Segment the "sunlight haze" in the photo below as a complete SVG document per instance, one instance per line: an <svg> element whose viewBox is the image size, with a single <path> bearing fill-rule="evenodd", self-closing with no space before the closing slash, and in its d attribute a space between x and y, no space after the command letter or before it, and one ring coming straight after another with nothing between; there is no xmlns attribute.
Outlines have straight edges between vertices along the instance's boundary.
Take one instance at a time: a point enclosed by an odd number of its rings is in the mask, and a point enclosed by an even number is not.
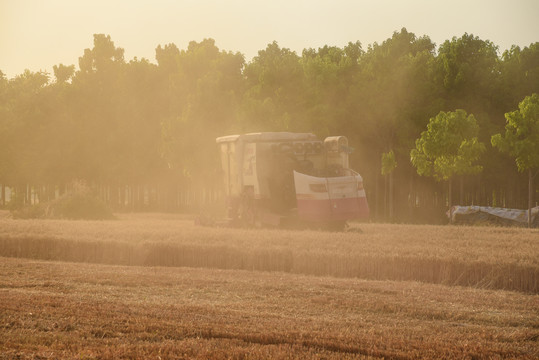
<svg viewBox="0 0 539 360"><path fill-rule="evenodd" d="M428 35L438 46L444 41L467 32L498 45L500 53L514 45L524 47L537 40L539 25L535 18L539 12L539 2L531 0L509 1L457 1L449 2L420 0L398 1L246 1L242 0L222 1L102 1L82 2L65 0L37 1L24 0L14 1L0 0L0 69L9 79L27 70L52 72L52 66L57 64L76 65L85 48L92 48L93 34L100 33L110 35L116 46L124 48L126 61L136 57L155 61L155 47L173 42L181 49L185 49L190 41L200 41L206 38L214 38L218 49L242 53L248 62L270 43L276 40L281 47L289 48L299 54L306 48L317 48L326 45L342 47L349 42L360 41L364 49L374 42L381 43L403 27L419 36Z"/></svg>
<svg viewBox="0 0 539 360"><path fill-rule="evenodd" d="M539 359L539 0L221 0L0 0L0 360L7 359L387 359Z"/></svg>

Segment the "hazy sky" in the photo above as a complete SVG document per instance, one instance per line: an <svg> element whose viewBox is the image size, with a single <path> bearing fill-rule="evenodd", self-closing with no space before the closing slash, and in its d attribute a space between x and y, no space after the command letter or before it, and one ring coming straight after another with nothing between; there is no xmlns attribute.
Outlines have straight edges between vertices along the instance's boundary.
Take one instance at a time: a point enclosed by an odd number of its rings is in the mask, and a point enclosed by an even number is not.
<svg viewBox="0 0 539 360"><path fill-rule="evenodd" d="M316 48L326 45L343 47L349 42L360 41L365 49L374 42L381 43L403 27L419 36L426 35L438 45L454 36L459 37L467 32L498 45L501 52L514 44L523 47L539 40L539 0L408 0L402 1L392 0L331 0L326 1L310 0L229 0L223 1L211 0L149 0L109 1L97 0L0 0L0 70L11 78L21 73L27 68L33 71L43 70L52 73L52 66L61 63L66 65L75 64L78 70L78 59L86 48L93 47L93 33L109 34L117 46L124 48L126 60L144 57L155 63L155 47L173 42L181 49L185 49L190 41L200 41L206 38L214 38L219 49L243 53L248 61L273 40L299 54L305 48Z"/></svg>

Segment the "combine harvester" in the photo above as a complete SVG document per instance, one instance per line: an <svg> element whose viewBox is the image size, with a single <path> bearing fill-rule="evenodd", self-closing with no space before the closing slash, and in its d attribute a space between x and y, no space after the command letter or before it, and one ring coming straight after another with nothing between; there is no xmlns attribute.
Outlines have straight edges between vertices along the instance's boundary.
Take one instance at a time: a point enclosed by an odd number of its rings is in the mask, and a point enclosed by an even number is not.
<svg viewBox="0 0 539 360"><path fill-rule="evenodd" d="M267 132L225 136L216 139L219 149L223 173L229 221L234 226L312 227L336 230L345 229L348 220L369 218L369 210L361 176L349 168L349 158L350 148L346 137L342 136L327 137L323 142L311 133Z"/></svg>

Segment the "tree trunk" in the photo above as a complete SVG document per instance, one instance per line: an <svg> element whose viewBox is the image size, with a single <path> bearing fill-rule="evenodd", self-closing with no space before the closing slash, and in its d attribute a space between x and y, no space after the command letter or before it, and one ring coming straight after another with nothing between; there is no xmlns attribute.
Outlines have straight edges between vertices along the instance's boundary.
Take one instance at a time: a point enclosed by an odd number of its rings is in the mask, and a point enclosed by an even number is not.
<svg viewBox="0 0 539 360"><path fill-rule="evenodd" d="M393 196L394 198L393 179L393 171L391 171L389 175L389 218L390 222L393 222L394 214L394 203Z"/></svg>
<svg viewBox="0 0 539 360"><path fill-rule="evenodd" d="M459 200L459 204L457 205L464 205L464 176L462 175L459 180L460 180L460 189Z"/></svg>
<svg viewBox="0 0 539 360"><path fill-rule="evenodd" d="M109 188L110 195L110 199L111 207L115 210L119 209L118 208L119 202L118 198L119 192L117 185L113 182L113 184L108 186Z"/></svg>
<svg viewBox="0 0 539 360"><path fill-rule="evenodd" d="M450 224L454 223L453 222L452 215L452 183L450 178L448 181L448 198L449 212Z"/></svg>
<svg viewBox="0 0 539 360"><path fill-rule="evenodd" d="M126 197L126 187L122 185L120 185L119 188L119 193L120 209L121 211L125 211Z"/></svg>
<svg viewBox="0 0 539 360"><path fill-rule="evenodd" d="M409 191L410 197L408 203L408 213L409 217L408 221L412 220L413 219L413 215L416 203L417 195L414 184L414 179L413 175L410 175L409 180Z"/></svg>
<svg viewBox="0 0 539 360"><path fill-rule="evenodd" d="M379 183L379 177L377 173L375 180L375 202L374 200L375 208L375 216L376 220L379 220L380 216L380 210L381 206L380 206Z"/></svg>
<svg viewBox="0 0 539 360"><path fill-rule="evenodd" d="M388 221L388 175L384 176L384 213L383 211L385 221Z"/></svg>
<svg viewBox="0 0 539 360"><path fill-rule="evenodd" d="M528 201L528 228L531 228L532 223L531 220L531 212L533 200L533 181L532 170L530 167L529 172L529 181L528 188L529 186Z"/></svg>

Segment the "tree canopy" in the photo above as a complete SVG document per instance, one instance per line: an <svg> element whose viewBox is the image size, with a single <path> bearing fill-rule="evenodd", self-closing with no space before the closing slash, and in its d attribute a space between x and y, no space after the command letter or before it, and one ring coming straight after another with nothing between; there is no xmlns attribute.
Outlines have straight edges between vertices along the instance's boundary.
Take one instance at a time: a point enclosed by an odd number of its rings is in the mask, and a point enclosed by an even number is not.
<svg viewBox="0 0 539 360"><path fill-rule="evenodd" d="M179 210L185 201L200 201L202 189L218 188L219 177L214 138L227 134L261 131L286 131L313 132L319 136L346 135L355 151L351 157L351 166L362 174L374 217L383 213L381 175L388 165L380 161L382 154L392 154L391 161L400 165L391 172L395 182L395 217L404 220L433 213L446 194L435 181L418 176L416 170L443 179L484 169L480 182L468 182L462 192L474 203L494 204L502 200L507 206L522 207L522 197L516 190L526 182L516 170L508 170L509 159L491 148L485 150L488 156L478 157L483 148L481 144L508 126L506 134L493 140L501 150L514 139L527 155L516 161L524 168L536 163L538 139L534 135L525 140L516 128L534 127L528 119L537 95L532 96L516 114L513 110L524 97L539 92L539 42L523 48L515 46L499 55L497 45L468 33L443 42L438 49L428 36L418 36L403 28L381 43L365 46L356 40L342 46L324 46L317 49L305 49L299 54L272 41L249 62L241 53L220 50L213 39L190 42L184 50L173 44L157 45L154 62L143 58L125 59L124 51L106 34L94 34L93 47L82 51L77 65L56 64L52 73L26 71L10 80L0 71L0 185L23 195L23 201L29 201L31 191L39 197L52 196L74 179L84 180L100 191L103 198L121 208L126 204L155 202L160 209ZM0 207L6 198L2 190ZM412 147L414 162L409 161Z"/></svg>
<svg viewBox="0 0 539 360"><path fill-rule="evenodd" d="M492 136L492 145L501 151L508 153L515 158L516 164L519 171L523 172L527 170L539 168L539 95L535 93L530 96L525 97L519 104L519 109L505 114L507 122L504 135L500 134L496 134Z"/></svg>
<svg viewBox="0 0 539 360"><path fill-rule="evenodd" d="M505 128L505 132L504 137L500 134L493 135L491 141L493 146L498 148L502 152L508 153L515 158L516 164L519 172L523 172L528 171L528 176L529 182L528 186L529 190L528 197L528 226L531 227L531 210L533 206L534 191L533 186L533 176L532 169L539 169L539 95L535 93L523 99L519 104L519 109L505 114L507 122Z"/></svg>
<svg viewBox="0 0 539 360"><path fill-rule="evenodd" d="M426 129L416 141L416 148L411 150L410 156L412 164L417 168L418 175L431 176L438 180L448 180L454 175L473 174L478 173L482 170L482 166L475 163L485 149L484 144L478 141L477 137L479 130L476 119L472 114L468 115L461 108L453 112L441 112L435 117L430 119Z"/></svg>

